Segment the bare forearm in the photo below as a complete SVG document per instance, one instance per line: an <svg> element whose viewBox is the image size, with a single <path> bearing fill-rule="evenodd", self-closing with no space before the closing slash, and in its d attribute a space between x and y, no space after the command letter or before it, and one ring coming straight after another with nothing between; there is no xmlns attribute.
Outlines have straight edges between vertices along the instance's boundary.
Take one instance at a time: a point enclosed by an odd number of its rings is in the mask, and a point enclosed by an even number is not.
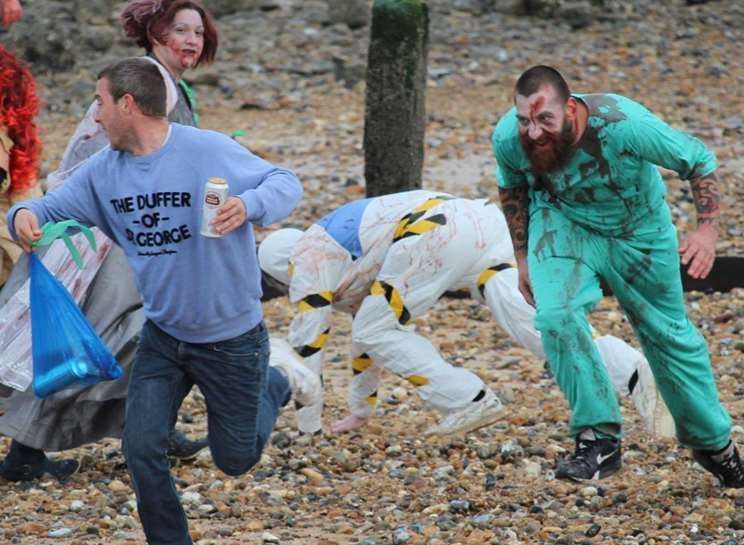
<svg viewBox="0 0 744 545"><path fill-rule="evenodd" d="M499 197L509 230L511 237L516 259L522 259L526 257L528 244L528 225L529 217L528 210L529 202L527 186L507 189L499 187Z"/></svg>
<svg viewBox="0 0 744 545"><path fill-rule="evenodd" d="M690 181L694 201L697 213L697 219L698 225L708 224L713 227L717 226L720 213L720 193L718 187L718 178L715 171L707 175L694 178Z"/></svg>

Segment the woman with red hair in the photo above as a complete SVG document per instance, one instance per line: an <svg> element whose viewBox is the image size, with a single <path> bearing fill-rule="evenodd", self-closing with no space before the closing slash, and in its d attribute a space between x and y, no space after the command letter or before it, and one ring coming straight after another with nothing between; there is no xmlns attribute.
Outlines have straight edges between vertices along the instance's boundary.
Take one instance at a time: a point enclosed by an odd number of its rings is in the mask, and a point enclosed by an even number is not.
<svg viewBox="0 0 744 545"><path fill-rule="evenodd" d="M132 0L126 6L121 16L123 27L127 36L135 40L138 45L144 48L149 56L157 60L169 73L178 86L180 95L177 108L169 116L171 121L191 125L198 125L198 116L195 111L195 94L181 77L186 70L198 67L202 63L208 64L214 61L218 45L217 31L211 14L197 0Z"/></svg>
<svg viewBox="0 0 744 545"><path fill-rule="evenodd" d="M4 214L17 202L41 195L37 175L41 146L34 119L39 109L39 101L36 94L35 83L27 67L0 44L0 214ZM3 216L0 220L0 286L5 283L13 266L23 251L11 238Z"/></svg>
<svg viewBox="0 0 744 545"><path fill-rule="evenodd" d="M172 85L168 85L168 118L172 122L188 125L198 126L199 117L196 108L196 94L182 78L185 72L202 64L209 64L214 61L218 45L218 36L213 17L203 6L199 0L131 0L125 7L120 18L125 34L146 50L146 55L169 75ZM52 189L59 184L92 155L108 144L108 138L102 127L95 122L95 102L89 109L68 144L59 168L49 176L49 185Z"/></svg>

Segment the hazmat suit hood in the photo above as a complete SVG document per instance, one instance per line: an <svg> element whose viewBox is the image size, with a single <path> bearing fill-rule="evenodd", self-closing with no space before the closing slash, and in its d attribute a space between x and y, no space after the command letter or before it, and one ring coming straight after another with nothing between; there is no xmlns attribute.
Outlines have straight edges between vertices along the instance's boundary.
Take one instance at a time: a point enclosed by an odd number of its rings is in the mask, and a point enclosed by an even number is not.
<svg viewBox="0 0 744 545"><path fill-rule="evenodd" d="M275 279L289 286L290 282L289 265L289 261L292 254L297 243L303 235L303 231L296 229L286 228L272 232L263 240L258 249L258 259L261 270Z"/></svg>

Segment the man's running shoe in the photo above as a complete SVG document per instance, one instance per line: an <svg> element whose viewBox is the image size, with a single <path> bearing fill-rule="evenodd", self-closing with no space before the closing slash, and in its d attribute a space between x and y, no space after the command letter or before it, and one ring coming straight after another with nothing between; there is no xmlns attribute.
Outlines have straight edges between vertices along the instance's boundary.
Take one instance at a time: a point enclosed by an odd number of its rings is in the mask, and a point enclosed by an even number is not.
<svg viewBox="0 0 744 545"><path fill-rule="evenodd" d="M621 449L621 439L597 439L593 430L588 429L581 432L576 438L576 445L575 452L558 463L555 474L556 478L569 479L577 481L602 479L611 475L619 470L622 466Z"/></svg>
<svg viewBox="0 0 744 545"><path fill-rule="evenodd" d="M77 460L71 459L53 460L45 457L43 460L33 464L27 464L11 465L5 462L0 465L0 475L8 481L17 482L21 482L30 481L43 476L45 474L49 474L61 481L63 481L78 471L80 465Z"/></svg>
<svg viewBox="0 0 744 545"><path fill-rule="evenodd" d="M205 438L195 441L188 439L184 433L178 430L173 429L168 439L168 444L167 455L182 460L186 460L194 458L200 451L208 446L208 440Z"/></svg>
<svg viewBox="0 0 744 545"><path fill-rule="evenodd" d="M503 405L493 391L487 389L481 400L469 402L465 407L450 412L443 417L439 424L428 430L427 435L446 435L460 433L464 433L478 429L494 422L499 418L499 413L503 410Z"/></svg>
<svg viewBox="0 0 744 545"><path fill-rule="evenodd" d="M695 461L708 471L712 473L719 481L722 487L731 488L744 488L744 465L732 440L726 448L718 453L702 450L693 450L692 454Z"/></svg>

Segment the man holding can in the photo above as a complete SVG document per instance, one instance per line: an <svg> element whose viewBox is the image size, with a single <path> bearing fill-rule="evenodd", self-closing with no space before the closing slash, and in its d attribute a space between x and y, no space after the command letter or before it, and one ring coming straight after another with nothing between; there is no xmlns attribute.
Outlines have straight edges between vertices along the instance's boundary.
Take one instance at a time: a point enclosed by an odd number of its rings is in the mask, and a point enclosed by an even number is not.
<svg viewBox="0 0 744 545"><path fill-rule="evenodd" d="M156 66L136 57L118 62L103 70L96 85L97 121L106 129L112 145L79 169L59 190L12 208L7 216L14 235L26 249L40 237L39 223L70 218L96 226L121 247L134 271L146 317L129 386L123 446L138 501L138 512L150 545L191 544L187 521L170 474L167 457L168 434L184 396L195 383L206 398L210 446L216 465L229 475L240 475L255 465L272 430L279 411L293 395L299 404L315 404L320 396L320 380L292 360L282 359L281 368L269 367L269 337L262 321L260 275L255 256L252 223L267 225L288 216L303 194L296 175L258 158L223 134L170 123L165 116L165 86ZM211 223L219 238L210 238L199 235L206 185L210 176L228 180L231 195ZM152 198L170 193L173 199Z"/></svg>

